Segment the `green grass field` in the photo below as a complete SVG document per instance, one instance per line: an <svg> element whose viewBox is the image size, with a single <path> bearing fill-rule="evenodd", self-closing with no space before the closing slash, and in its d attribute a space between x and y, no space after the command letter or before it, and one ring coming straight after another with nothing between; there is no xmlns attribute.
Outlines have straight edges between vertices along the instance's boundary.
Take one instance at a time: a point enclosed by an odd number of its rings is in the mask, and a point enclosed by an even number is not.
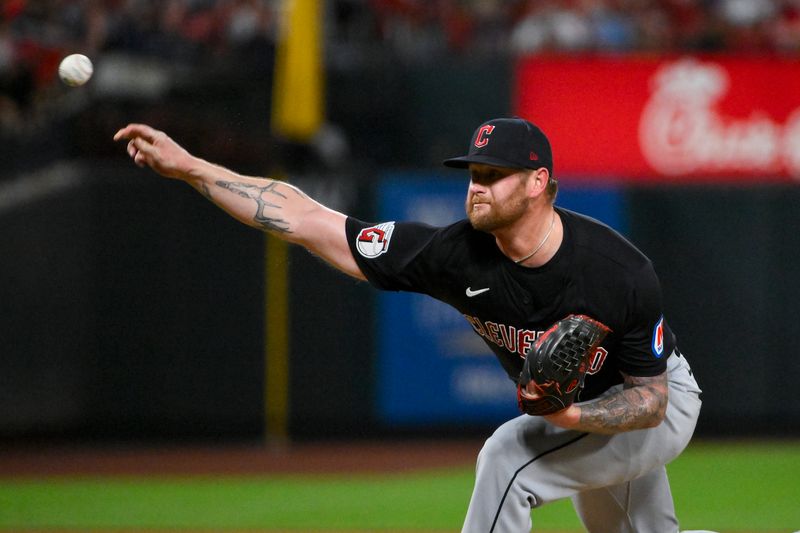
<svg viewBox="0 0 800 533"><path fill-rule="evenodd" d="M474 469L432 470L413 474L300 476L148 478L62 478L19 480L0 479L0 530L13 531L53 529L81 531L110 529L293 531L459 531L470 493ZM705 529L722 532L794 532L800 530L800 443L699 443L694 444L669 467L676 502L683 529ZM533 512L535 530L582 531L569 502L560 502Z"/></svg>

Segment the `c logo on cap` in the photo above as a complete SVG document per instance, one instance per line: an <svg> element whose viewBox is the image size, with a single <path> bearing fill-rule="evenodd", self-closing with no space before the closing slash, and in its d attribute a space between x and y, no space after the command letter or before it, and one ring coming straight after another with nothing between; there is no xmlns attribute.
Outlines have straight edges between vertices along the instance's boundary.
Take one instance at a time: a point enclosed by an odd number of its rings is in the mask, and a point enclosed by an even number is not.
<svg viewBox="0 0 800 533"><path fill-rule="evenodd" d="M493 130L495 129L495 125L483 125L479 130L476 136L476 139L473 145L478 148L484 147L488 144L489 140L487 136L492 134Z"/></svg>

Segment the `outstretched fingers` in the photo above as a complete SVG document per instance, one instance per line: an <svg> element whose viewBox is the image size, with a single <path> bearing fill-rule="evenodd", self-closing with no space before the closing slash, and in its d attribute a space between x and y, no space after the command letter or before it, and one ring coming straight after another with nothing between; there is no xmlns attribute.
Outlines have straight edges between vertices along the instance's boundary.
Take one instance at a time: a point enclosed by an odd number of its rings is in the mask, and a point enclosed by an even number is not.
<svg viewBox="0 0 800 533"><path fill-rule="evenodd" d="M127 140L126 151L136 164L141 167L148 166L163 176L180 179L184 175L192 160L192 156L163 132L146 125L132 123L118 130L114 136L114 141Z"/></svg>
<svg viewBox="0 0 800 533"><path fill-rule="evenodd" d="M131 123L117 131L113 138L116 141L123 139L143 138L151 142L153 142L159 132L153 128L144 124Z"/></svg>
<svg viewBox="0 0 800 533"><path fill-rule="evenodd" d="M129 141L126 148L127 152L137 165L141 166L145 166L155 153L154 143L159 132L151 127L143 124L130 124L117 131L113 138L116 142L124 139Z"/></svg>

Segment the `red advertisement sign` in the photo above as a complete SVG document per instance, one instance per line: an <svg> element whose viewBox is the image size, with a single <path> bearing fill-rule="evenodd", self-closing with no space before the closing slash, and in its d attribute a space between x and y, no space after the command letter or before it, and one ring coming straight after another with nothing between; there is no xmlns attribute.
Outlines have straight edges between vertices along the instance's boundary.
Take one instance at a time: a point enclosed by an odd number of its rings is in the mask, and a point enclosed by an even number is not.
<svg viewBox="0 0 800 533"><path fill-rule="evenodd" d="M552 141L554 158L554 174L590 179L620 178L641 181L800 181L800 60L734 57L612 58L529 57L518 62L516 76L515 112L539 125Z"/></svg>

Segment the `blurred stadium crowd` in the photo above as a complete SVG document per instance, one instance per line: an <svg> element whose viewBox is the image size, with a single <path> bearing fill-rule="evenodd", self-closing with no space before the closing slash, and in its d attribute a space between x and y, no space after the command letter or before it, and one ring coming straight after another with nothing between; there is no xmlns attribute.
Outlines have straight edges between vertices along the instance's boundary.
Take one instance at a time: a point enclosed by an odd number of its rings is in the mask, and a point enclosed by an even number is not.
<svg viewBox="0 0 800 533"><path fill-rule="evenodd" d="M353 69L366 62L391 60L403 63L435 62L452 55L476 56L542 53L590 53L719 52L789 54L800 53L800 0L326 0L325 5L325 34L328 68ZM277 0L3 0L0 17L0 128L8 130L24 122L44 94L53 89L58 63L65 53L82 52L95 58L114 53L152 58L167 63L203 64L258 57L271 58L283 1Z"/></svg>

